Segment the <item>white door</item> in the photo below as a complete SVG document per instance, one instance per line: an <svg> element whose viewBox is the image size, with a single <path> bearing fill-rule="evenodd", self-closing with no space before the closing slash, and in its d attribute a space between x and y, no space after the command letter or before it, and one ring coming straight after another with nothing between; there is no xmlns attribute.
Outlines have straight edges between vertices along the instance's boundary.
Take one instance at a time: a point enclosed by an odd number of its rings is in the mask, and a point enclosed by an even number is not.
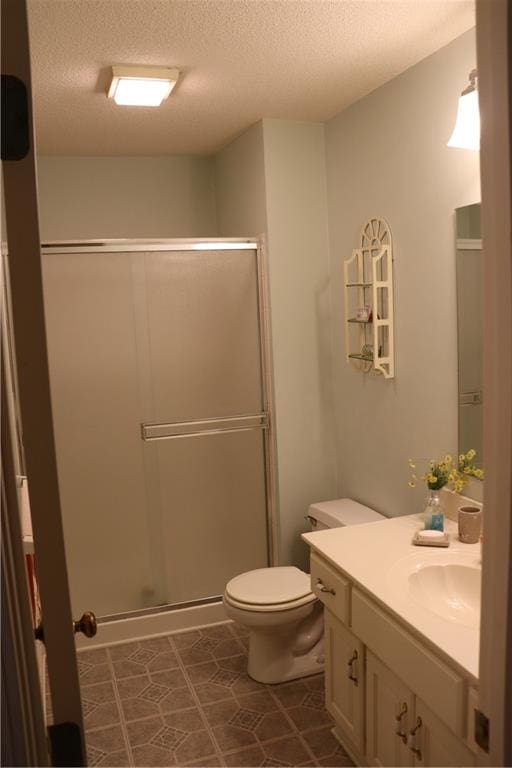
<svg viewBox="0 0 512 768"><path fill-rule="evenodd" d="M411 766L412 756L408 748L407 743L410 728L413 721L414 697L411 691L379 660L371 652L367 651L366 682L366 698L367 728L366 755L369 764L377 766Z"/></svg>
<svg viewBox="0 0 512 768"><path fill-rule="evenodd" d="M53 763L63 765L85 765L82 715L64 547L54 446L44 319L31 92L30 65L26 6L24 0L5 0L2 4L2 94L8 127L2 138L2 166L4 183L13 327L20 416L26 469L30 487L33 531L46 651L55 725L50 736L54 746ZM35 657L35 647L26 646L25 653ZM8 515L16 511L16 505L8 504ZM13 543L20 553L22 539Z"/></svg>

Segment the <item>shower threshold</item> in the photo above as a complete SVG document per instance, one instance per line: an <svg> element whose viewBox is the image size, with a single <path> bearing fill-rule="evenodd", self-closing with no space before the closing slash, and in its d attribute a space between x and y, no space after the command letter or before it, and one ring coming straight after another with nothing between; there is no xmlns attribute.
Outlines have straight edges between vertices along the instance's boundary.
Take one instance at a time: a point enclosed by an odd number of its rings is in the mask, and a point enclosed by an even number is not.
<svg viewBox="0 0 512 768"><path fill-rule="evenodd" d="M77 649L91 649L103 647L107 645L130 642L165 635L171 632L189 631L213 624L225 623L229 620L225 614L221 595L203 599L151 607L135 611L102 616L98 618L98 627L97 634L93 639L89 639L82 635L76 635L76 643Z"/></svg>
<svg viewBox="0 0 512 768"><path fill-rule="evenodd" d="M115 613L102 616L97 618L98 624L109 622L141 617L159 613L186 609L188 608L218 603L222 601L222 596L219 595L211 597L173 603L165 603L132 611Z"/></svg>

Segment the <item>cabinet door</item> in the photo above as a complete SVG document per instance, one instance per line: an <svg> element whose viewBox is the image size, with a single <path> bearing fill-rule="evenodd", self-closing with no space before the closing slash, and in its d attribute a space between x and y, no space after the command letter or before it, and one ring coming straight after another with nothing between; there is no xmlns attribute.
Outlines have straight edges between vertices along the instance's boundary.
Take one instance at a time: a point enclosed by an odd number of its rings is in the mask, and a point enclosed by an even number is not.
<svg viewBox="0 0 512 768"><path fill-rule="evenodd" d="M415 735L410 736L410 747L415 748L415 766L439 766L452 767L475 766L475 757L462 740L453 734L431 710L420 699L416 697L415 718L412 729L416 731Z"/></svg>
<svg viewBox="0 0 512 768"><path fill-rule="evenodd" d="M376 766L410 766L412 755L407 745L407 737L413 722L414 697L411 691L381 662L371 652L367 651L366 678L366 719L367 729L366 752L368 764Z"/></svg>
<svg viewBox="0 0 512 768"><path fill-rule="evenodd" d="M345 738L360 752L364 752L364 700L365 688L364 665L364 646L329 610L325 610L326 670L326 707L334 718L341 737Z"/></svg>

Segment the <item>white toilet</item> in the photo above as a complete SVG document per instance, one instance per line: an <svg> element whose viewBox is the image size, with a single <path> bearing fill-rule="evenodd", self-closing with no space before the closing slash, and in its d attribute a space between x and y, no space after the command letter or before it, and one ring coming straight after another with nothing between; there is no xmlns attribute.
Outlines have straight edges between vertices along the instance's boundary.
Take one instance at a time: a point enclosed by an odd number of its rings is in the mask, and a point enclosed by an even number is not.
<svg viewBox="0 0 512 768"><path fill-rule="evenodd" d="M248 674L256 681L273 684L302 677L320 672L323 664L323 606L311 590L309 575L295 567L272 567L249 571L229 580L222 599L227 616L250 630L248 665ZM340 499L312 504L306 516L313 531L384 520L383 516L373 510L350 499Z"/></svg>

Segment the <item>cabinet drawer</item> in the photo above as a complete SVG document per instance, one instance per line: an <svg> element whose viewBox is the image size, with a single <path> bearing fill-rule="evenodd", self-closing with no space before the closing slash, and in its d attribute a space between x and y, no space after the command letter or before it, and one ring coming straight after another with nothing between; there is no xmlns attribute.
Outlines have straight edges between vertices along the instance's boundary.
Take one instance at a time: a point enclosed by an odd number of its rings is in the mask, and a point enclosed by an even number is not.
<svg viewBox="0 0 512 768"><path fill-rule="evenodd" d="M465 736L466 694L465 680L441 661L414 637L358 590L352 589L352 626L354 633L422 699L457 736Z"/></svg>
<svg viewBox="0 0 512 768"><path fill-rule="evenodd" d="M315 594L334 614L337 618L347 625L349 624L350 594L350 583L327 562L316 554L312 552L310 561L311 575L311 589Z"/></svg>

